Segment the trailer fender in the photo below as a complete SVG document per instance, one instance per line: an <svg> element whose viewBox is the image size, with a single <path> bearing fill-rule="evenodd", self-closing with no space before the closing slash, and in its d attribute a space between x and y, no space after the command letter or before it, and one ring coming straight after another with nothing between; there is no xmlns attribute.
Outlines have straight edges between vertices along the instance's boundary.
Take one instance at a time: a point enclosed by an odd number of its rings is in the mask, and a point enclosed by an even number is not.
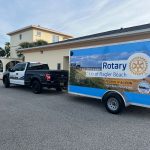
<svg viewBox="0 0 150 150"><path fill-rule="evenodd" d="M108 90L110 91L105 92L103 96L102 97L102 102L104 102L106 96L111 93L118 94L122 99L124 103L125 107L129 106L128 102L127 104L127 100L123 95L123 94L118 91L112 90Z"/></svg>

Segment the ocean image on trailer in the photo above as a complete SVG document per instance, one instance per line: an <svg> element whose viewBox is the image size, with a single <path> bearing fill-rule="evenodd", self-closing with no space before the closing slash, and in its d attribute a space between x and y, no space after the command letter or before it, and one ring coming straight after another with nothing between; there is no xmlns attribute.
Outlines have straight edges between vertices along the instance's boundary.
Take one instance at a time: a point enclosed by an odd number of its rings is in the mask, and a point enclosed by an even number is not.
<svg viewBox="0 0 150 150"><path fill-rule="evenodd" d="M70 61L70 84L72 85L76 85L80 86L97 88L110 89L114 89L122 91L129 91L138 92L143 90L139 90L139 84L140 86L142 81L143 82L150 83L150 74L147 74L146 77L142 78L142 74L138 76L141 78L136 78L129 74L129 71L133 73L135 73L131 70L139 71L137 72L143 71L142 68L146 67L146 63L142 64L143 59L135 60L134 61L131 66L130 64L131 63L127 64L127 60L130 60L130 57L136 54L137 54L139 58L140 58L138 54L143 54L149 56L150 56L150 50L146 50L150 48L146 45L145 47L135 48L131 42L130 46L125 45L127 44L109 46L92 48L88 48L85 50L79 49L81 50L75 50L71 51L72 55ZM132 70L128 68L128 67L132 68ZM142 84L143 85L148 85L146 84Z"/></svg>

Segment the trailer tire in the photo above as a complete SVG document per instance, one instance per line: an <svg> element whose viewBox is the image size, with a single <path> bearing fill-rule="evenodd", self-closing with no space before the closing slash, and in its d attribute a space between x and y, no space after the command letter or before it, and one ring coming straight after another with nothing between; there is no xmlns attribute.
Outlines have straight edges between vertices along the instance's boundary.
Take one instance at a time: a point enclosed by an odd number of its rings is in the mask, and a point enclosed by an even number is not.
<svg viewBox="0 0 150 150"><path fill-rule="evenodd" d="M42 91L42 87L41 83L37 80L34 80L32 83L32 89L33 93L38 94L40 94Z"/></svg>
<svg viewBox="0 0 150 150"><path fill-rule="evenodd" d="M3 83L5 87L5 88L9 88L10 87L10 83L8 77L4 77L3 82Z"/></svg>
<svg viewBox="0 0 150 150"><path fill-rule="evenodd" d="M103 100L104 102L105 107L107 111L113 114L117 114L121 112L125 109L125 105L123 99L119 94L114 92L111 92L105 95Z"/></svg>

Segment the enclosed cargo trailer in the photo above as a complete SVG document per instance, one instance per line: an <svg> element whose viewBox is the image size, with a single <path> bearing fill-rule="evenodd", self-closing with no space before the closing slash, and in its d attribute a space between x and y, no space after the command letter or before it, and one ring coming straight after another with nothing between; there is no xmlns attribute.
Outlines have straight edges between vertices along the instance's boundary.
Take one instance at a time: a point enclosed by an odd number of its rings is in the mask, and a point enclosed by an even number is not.
<svg viewBox="0 0 150 150"><path fill-rule="evenodd" d="M130 105L134 105L146 107L150 107L150 41L133 41L135 42L130 42L108 45L95 47L76 49L70 50L70 71L69 84L68 89L69 93L91 97L99 99L103 101L107 110L112 113L116 114L123 110L123 108Z"/></svg>

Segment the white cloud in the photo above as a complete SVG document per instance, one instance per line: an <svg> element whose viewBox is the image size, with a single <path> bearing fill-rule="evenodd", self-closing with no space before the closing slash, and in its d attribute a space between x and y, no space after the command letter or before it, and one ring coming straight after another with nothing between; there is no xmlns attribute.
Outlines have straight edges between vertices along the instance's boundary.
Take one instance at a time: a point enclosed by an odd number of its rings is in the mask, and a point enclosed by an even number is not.
<svg viewBox="0 0 150 150"><path fill-rule="evenodd" d="M122 3L115 3L115 5L111 4L110 1L111 0L107 1L106 5L103 6L105 7L99 7L98 3L100 3L99 0L97 0L97 6L95 2L95 7L94 11L92 10L91 10L86 14L90 17L85 19L82 21L77 22L73 21L70 23L66 24L66 26L68 25L70 32L74 30L79 31L75 34L79 36L82 35L83 35L95 33L119 28L124 27L132 26L141 24L148 23L150 22L150 12L149 5L148 5L150 2L147 0L140 1L140 2L137 0L125 1L127 0L120 2Z"/></svg>
<svg viewBox="0 0 150 150"><path fill-rule="evenodd" d="M45 1L39 0L12 0L10 4L6 1L0 0L0 25L1 23L0 32L1 37L0 40L0 46L9 39L6 35L7 32L20 28L27 25L33 24L37 24L70 34L77 36L81 36L89 34L92 34L109 30L116 29L123 27L138 25L148 23L150 23L150 10L149 8L150 4L150 0L141 0L143 1L135 0L93 0L60 0L43 0Z"/></svg>

